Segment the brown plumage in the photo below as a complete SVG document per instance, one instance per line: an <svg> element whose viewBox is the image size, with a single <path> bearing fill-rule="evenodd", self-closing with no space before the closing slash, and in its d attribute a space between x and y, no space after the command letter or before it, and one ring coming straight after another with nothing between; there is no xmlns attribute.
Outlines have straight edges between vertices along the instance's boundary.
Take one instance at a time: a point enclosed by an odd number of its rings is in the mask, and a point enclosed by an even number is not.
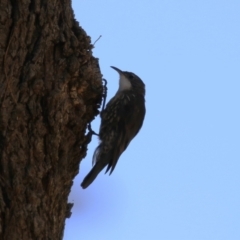
<svg viewBox="0 0 240 240"><path fill-rule="evenodd" d="M111 67L119 73L120 77L118 90L114 97L109 101L106 107L101 114L101 123L99 135L100 143L94 152L93 161L94 166L87 176L84 179L81 185L85 190L94 180L103 168L107 167L106 172L110 171L110 175L115 167L120 156L139 131L143 123L145 112L145 85L139 77L130 72L124 72L115 67Z"/></svg>

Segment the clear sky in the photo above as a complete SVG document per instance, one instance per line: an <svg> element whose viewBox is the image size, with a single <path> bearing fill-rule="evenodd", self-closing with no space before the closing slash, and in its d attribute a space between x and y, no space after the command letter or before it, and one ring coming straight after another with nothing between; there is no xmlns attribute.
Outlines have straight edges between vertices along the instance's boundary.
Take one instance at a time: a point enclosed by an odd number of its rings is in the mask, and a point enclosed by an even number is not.
<svg viewBox="0 0 240 240"><path fill-rule="evenodd" d="M91 186L85 190L81 189L80 184L84 177L91 170L92 154L98 143L96 136L89 146L87 157L82 161L79 174L76 178L69 199L74 205L71 218L66 221L65 235L64 240L212 240L240 240L240 71L240 0L234 0L127 0L118 1L110 0L86 1L73 0L73 6L77 20L94 42L102 34L102 38L95 44L93 55L99 59L102 74L108 81L108 100L114 95L118 87L118 74L109 66L115 66L123 70L134 72L146 83L146 104L147 112L143 128L120 158L114 171L110 177L102 172ZM99 117L91 124L96 132L99 127Z"/></svg>

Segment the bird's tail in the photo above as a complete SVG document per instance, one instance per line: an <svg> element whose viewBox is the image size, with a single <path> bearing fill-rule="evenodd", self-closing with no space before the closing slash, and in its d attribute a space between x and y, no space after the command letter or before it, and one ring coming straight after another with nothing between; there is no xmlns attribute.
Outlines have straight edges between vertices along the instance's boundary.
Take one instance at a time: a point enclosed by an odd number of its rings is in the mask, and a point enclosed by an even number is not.
<svg viewBox="0 0 240 240"><path fill-rule="evenodd" d="M102 170L106 165L106 164L103 165L102 163L98 162L93 166L93 168L92 169L84 179L82 183L81 184L81 185L83 189L87 188L94 180L97 176Z"/></svg>

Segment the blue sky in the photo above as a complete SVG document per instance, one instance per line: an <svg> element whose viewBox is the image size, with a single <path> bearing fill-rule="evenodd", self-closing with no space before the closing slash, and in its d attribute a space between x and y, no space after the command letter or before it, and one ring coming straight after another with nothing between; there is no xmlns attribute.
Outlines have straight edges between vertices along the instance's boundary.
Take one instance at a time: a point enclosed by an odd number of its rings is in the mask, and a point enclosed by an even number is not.
<svg viewBox="0 0 240 240"><path fill-rule="evenodd" d="M146 83L146 104L147 112L143 128L120 158L116 168L110 177L102 172L91 186L85 190L80 189L80 184L85 175L90 171L93 152L99 142L96 136L90 144L87 157L82 161L79 174L75 179L69 201L74 203L72 217L66 221L65 235L64 240L146 240L240 240L240 113L239 109L240 95L240 1L206 0L189 0L113 1L108 0L94 1L85 1L73 0L73 6L77 20L94 42L101 35L101 39L96 43L92 54L99 59L102 74L108 81L108 100L114 95L118 87L118 74L109 66L115 66L123 70L134 72ZM97 132L100 122L98 117L92 125Z"/></svg>

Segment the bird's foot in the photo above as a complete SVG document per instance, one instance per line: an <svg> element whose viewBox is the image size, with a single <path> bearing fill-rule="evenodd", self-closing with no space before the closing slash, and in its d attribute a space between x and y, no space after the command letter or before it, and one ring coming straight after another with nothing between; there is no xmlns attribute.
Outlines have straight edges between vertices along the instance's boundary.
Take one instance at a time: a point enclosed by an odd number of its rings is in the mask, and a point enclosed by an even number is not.
<svg viewBox="0 0 240 240"><path fill-rule="evenodd" d="M89 131L87 135L89 134L99 136L99 134L98 134L94 131L92 130L91 125L89 122L88 127L88 131Z"/></svg>
<svg viewBox="0 0 240 240"><path fill-rule="evenodd" d="M103 86L103 92L102 96L103 100L102 108L101 112L104 110L107 96L107 80L103 78L104 79L102 79L104 83Z"/></svg>
<svg viewBox="0 0 240 240"><path fill-rule="evenodd" d="M94 135L98 136L100 134L98 134L94 131L92 130L91 125L89 122L87 129L88 127L88 132L85 137L85 140L83 146L86 147L87 147L87 145L91 142L92 138L93 134Z"/></svg>

